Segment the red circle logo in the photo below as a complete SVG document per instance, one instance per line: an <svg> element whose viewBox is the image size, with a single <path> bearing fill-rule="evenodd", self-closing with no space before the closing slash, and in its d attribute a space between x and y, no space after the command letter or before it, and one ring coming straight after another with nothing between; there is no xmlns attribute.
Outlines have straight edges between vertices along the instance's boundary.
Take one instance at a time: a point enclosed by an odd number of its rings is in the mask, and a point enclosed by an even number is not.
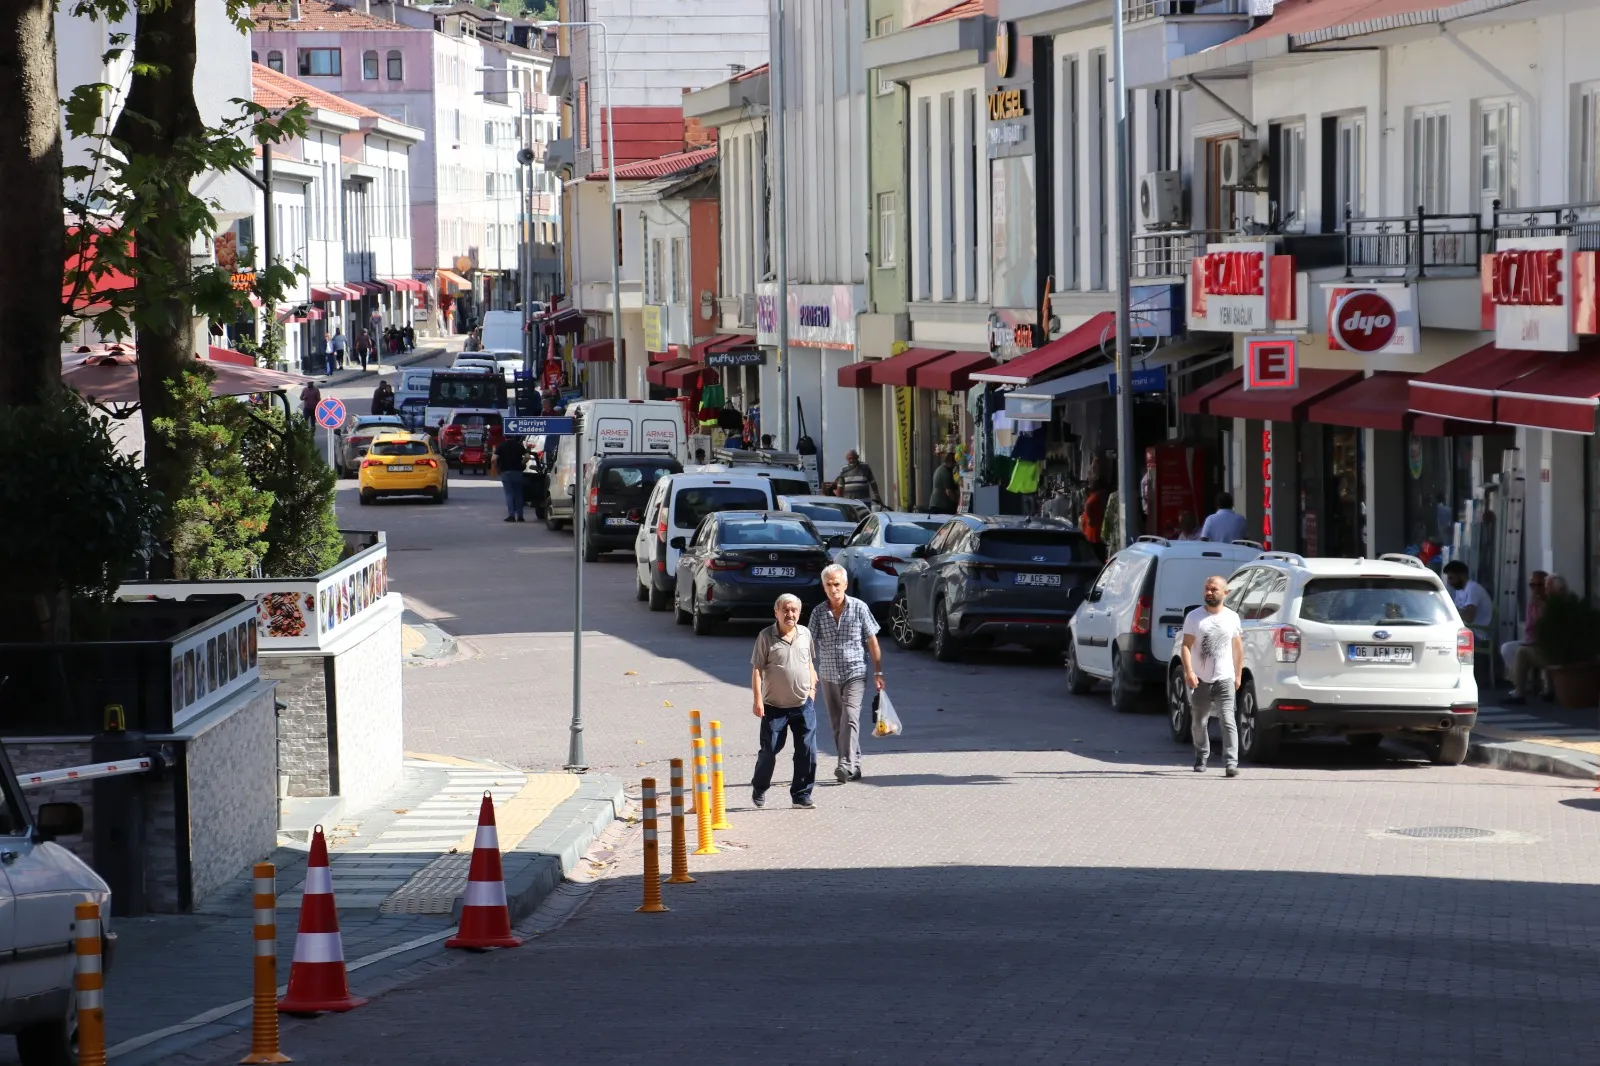
<svg viewBox="0 0 1600 1066"><path fill-rule="evenodd" d="M1377 292L1370 290L1357 290L1346 294L1337 301L1330 316L1329 327L1331 336L1344 349L1364 353L1379 352L1391 343L1397 331L1397 313L1389 300Z"/></svg>

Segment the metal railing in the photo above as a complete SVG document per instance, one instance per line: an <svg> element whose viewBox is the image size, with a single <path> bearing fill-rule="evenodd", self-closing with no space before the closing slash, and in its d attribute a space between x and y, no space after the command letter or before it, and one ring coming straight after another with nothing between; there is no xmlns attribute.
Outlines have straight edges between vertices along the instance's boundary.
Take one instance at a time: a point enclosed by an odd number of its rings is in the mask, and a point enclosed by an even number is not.
<svg viewBox="0 0 1600 1066"><path fill-rule="evenodd" d="M1123 0L1124 16L1127 23L1165 17L1196 15L1221 15L1246 16L1250 14L1249 0Z"/></svg>
<svg viewBox="0 0 1600 1066"><path fill-rule="evenodd" d="M1224 242L1238 235L1236 230L1186 230L1167 232L1148 232L1134 235L1132 253L1132 277L1138 279L1188 277L1191 260L1205 254L1207 244Z"/></svg>
<svg viewBox="0 0 1600 1066"><path fill-rule="evenodd" d="M1477 271L1483 254L1492 249L1491 234L1483 227L1477 214L1431 214L1419 207L1414 215L1367 218L1351 218L1347 207L1344 229L1345 277L1353 277L1357 269L1386 271L1423 278L1430 270Z"/></svg>
<svg viewBox="0 0 1600 1066"><path fill-rule="evenodd" d="M1574 235L1580 251L1600 251L1600 203L1580 203L1524 208L1502 209L1498 200L1493 205L1493 235L1497 238L1519 238Z"/></svg>

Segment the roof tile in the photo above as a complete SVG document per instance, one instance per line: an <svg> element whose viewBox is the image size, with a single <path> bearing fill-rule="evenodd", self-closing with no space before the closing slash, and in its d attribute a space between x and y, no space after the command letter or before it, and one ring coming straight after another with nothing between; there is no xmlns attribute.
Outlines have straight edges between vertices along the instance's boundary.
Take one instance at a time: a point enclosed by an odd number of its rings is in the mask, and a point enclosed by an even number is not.
<svg viewBox="0 0 1600 1066"><path fill-rule="evenodd" d="M388 31L416 29L362 12L344 4L335 3L330 0L300 0L300 19L291 21L289 0L275 1L253 5L252 14L256 30L283 32L321 32L345 30L384 30Z"/></svg>
<svg viewBox="0 0 1600 1066"><path fill-rule="evenodd" d="M692 151L673 153L650 159L620 165L616 168L615 177L619 180L639 180L667 176L687 171L717 158L717 148L713 146ZM592 172L586 176L586 180L605 180L609 173L603 169Z"/></svg>
<svg viewBox="0 0 1600 1066"><path fill-rule="evenodd" d="M311 106L359 119L385 117L377 112L299 80L280 73L258 63L252 63L252 81L254 102L263 107L281 109L291 107L297 100L304 100Z"/></svg>

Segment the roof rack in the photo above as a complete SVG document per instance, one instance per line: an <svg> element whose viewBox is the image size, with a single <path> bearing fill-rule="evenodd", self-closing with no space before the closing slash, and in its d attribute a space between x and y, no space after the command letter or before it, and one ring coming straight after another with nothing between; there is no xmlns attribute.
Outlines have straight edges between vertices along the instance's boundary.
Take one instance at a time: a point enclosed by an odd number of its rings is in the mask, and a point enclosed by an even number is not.
<svg viewBox="0 0 1600 1066"><path fill-rule="evenodd" d="M1425 570L1429 568L1418 557L1402 553L1384 553L1379 556L1379 560L1393 562Z"/></svg>
<svg viewBox="0 0 1600 1066"><path fill-rule="evenodd" d="M1281 561L1302 567L1306 565L1306 560L1300 554L1284 551L1263 551L1258 559L1269 559Z"/></svg>
<svg viewBox="0 0 1600 1066"><path fill-rule="evenodd" d="M802 469L799 453L778 451L771 449L740 449L718 448L712 452L712 461L732 466L737 465L767 465L787 468Z"/></svg>
<svg viewBox="0 0 1600 1066"><path fill-rule="evenodd" d="M1142 535L1137 538L1136 543L1153 543L1165 546L1170 546L1172 542L1167 538L1155 535Z"/></svg>
<svg viewBox="0 0 1600 1066"><path fill-rule="evenodd" d="M1235 539L1229 542L1234 545L1253 548L1259 551L1265 551L1264 545L1256 541L1245 539Z"/></svg>

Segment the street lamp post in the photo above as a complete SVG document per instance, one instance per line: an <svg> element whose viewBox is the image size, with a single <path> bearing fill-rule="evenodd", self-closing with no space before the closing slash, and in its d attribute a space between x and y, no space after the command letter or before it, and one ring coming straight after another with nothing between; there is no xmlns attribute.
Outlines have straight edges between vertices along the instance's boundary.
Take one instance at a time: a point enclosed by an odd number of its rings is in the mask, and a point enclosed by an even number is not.
<svg viewBox="0 0 1600 1066"><path fill-rule="evenodd" d="M1116 258L1118 269L1115 315L1117 394L1117 475L1120 529L1125 543L1134 543L1142 532L1138 469L1134 435L1131 342L1132 215L1131 198L1131 165L1124 55L1124 0L1113 0L1113 71L1115 106L1116 198Z"/></svg>

